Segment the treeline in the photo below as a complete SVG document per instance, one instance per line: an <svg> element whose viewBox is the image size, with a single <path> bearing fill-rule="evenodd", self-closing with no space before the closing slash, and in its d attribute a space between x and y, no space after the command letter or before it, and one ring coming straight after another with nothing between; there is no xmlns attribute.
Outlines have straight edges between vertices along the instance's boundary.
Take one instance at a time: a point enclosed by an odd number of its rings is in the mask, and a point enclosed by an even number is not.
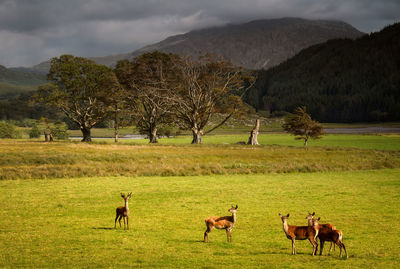
<svg viewBox="0 0 400 269"><path fill-rule="evenodd" d="M271 113L278 113L282 111L292 111L299 106L305 106L315 119L324 122L355 122L378 121L400 121L400 23L386 27L379 32L364 36L356 40L344 39L332 40L303 50L299 54L276 67L265 71L257 71L257 83L246 95L245 100L257 109L267 110Z"/></svg>
<svg viewBox="0 0 400 269"><path fill-rule="evenodd" d="M141 132L147 134L151 143L157 143L157 131L161 128L172 125L182 129L190 130L193 135L192 143L201 143L202 136L219 127L232 116L243 111L243 104L240 95L244 89L250 85L252 78L244 71L228 62L206 55L200 57L196 59L158 52L154 52L141 55L131 61L125 60L119 61L114 69L98 64L91 60L70 55L63 55L58 58L53 58L47 78L50 83L41 86L31 99L35 103L58 109L67 117L69 121L80 127L85 142L91 141L91 127L110 119L114 121L116 142L118 138L118 129L120 125L133 120ZM212 128L205 130L211 117L214 113L223 113L227 116Z"/></svg>

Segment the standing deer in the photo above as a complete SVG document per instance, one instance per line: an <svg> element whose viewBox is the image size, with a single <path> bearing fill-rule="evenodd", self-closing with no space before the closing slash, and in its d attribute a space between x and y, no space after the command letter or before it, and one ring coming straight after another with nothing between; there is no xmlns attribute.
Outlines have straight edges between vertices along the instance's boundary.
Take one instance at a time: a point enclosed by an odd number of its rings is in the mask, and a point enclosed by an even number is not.
<svg viewBox="0 0 400 269"><path fill-rule="evenodd" d="M347 259L348 257L347 251L343 242L343 234L340 230L332 229L332 227L336 227L332 225L325 227L324 227L318 224L319 228L318 238L320 239L320 255L322 255L323 248L325 241L333 242L335 244L339 246L340 250L340 251L339 257L342 257L342 248L344 249L346 256ZM309 222L312 226L315 226L315 219L312 218L311 223ZM329 251L329 255L332 247L332 243Z"/></svg>
<svg viewBox="0 0 400 269"><path fill-rule="evenodd" d="M132 192L126 196L125 194L121 193L121 197L123 198L125 202L125 206L124 207L122 206L116 208L116 213L115 224L114 228L116 228L116 223L118 218L118 220L121 228L121 218L123 218L124 220L124 230L127 229L129 230L129 213L130 213L128 205L128 200L131 198ZM125 217L126 219L126 228L125 226Z"/></svg>
<svg viewBox="0 0 400 269"><path fill-rule="evenodd" d="M231 233L232 230L236 221L236 214L238 206L237 204L236 207L232 206L228 211L232 214L232 216L214 217L209 217L205 219L205 224L206 222L207 229L204 234L204 242L209 242L209 239L208 234L215 228L220 229L224 229L226 230L227 240L228 242L232 242Z"/></svg>
<svg viewBox="0 0 400 269"><path fill-rule="evenodd" d="M287 220L289 218L289 214L285 215L287 216L282 216L279 212L279 215L281 218L283 225L283 229L288 239L292 240L292 255L296 255L295 240L303 240L308 239L313 246L313 250L312 255L313 257L316 253L318 246L316 239L317 236L319 232L318 227L318 221L316 218L314 221L314 226L300 226L288 225Z"/></svg>
<svg viewBox="0 0 400 269"><path fill-rule="evenodd" d="M319 228L321 229L322 228L327 229L336 230L336 226L329 224L319 224ZM312 226L312 222L314 218L315 212L312 213L312 215L309 211L308 214L306 218L309 226ZM334 248L335 246L335 245L332 241L330 245L329 254L330 254L333 245ZM320 247L320 254L321 256L323 246L323 242ZM320 242L321 244L321 239ZM335 248L334 249L335 251Z"/></svg>

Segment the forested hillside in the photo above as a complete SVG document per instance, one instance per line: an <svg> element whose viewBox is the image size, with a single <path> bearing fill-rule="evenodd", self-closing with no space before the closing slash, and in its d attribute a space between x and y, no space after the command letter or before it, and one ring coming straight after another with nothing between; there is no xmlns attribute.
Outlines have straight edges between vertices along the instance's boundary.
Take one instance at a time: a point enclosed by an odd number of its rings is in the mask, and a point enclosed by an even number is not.
<svg viewBox="0 0 400 269"><path fill-rule="evenodd" d="M298 106L307 106L313 117L320 121L327 122L393 121L400 119L400 22L383 29L379 32L364 36L355 40L347 39L340 39L332 40L305 49L295 56L276 67L265 71L259 71L257 83L247 94L246 101L258 109L264 109L272 113L279 111L291 111Z"/></svg>
<svg viewBox="0 0 400 269"><path fill-rule="evenodd" d="M5 67L0 65L0 100L3 99L18 95L23 92L27 92L31 91L36 90L37 86L41 84L46 83L46 77L44 74L40 74L33 72L29 72L12 69L9 69Z"/></svg>

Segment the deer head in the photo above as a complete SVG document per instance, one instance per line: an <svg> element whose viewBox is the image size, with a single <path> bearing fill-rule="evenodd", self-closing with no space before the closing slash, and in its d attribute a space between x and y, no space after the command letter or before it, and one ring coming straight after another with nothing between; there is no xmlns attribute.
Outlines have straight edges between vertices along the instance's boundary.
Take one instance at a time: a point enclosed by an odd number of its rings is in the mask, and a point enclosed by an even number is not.
<svg viewBox="0 0 400 269"><path fill-rule="evenodd" d="M231 206L231 208L227 211L233 214L237 212L238 205L235 206L237 207Z"/></svg>
<svg viewBox="0 0 400 269"><path fill-rule="evenodd" d="M282 222L285 223L289 217L290 214L289 213L285 216L281 215L281 213L279 213L279 217L281 217Z"/></svg>
<svg viewBox="0 0 400 269"><path fill-rule="evenodd" d="M121 197L126 201L131 198L132 192L131 192L127 195L126 195L122 193L121 192Z"/></svg>

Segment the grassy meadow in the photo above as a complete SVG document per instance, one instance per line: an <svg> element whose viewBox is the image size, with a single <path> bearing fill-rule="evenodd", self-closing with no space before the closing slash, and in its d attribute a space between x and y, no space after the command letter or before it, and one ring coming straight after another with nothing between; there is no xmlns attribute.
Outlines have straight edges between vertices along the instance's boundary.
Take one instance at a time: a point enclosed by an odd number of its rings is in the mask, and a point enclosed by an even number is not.
<svg viewBox="0 0 400 269"><path fill-rule="evenodd" d="M103 177L48 180L0 180L1 225L0 242L0 267L52 267L56 268L99 267L181 267L226 268L248 267L308 268L312 267L361 268L398 268L400 264L399 240L400 218L400 169L374 171L299 173L259 175L223 175L172 177ZM306 211L316 211L323 221L335 224L344 234L344 241L350 257L346 259L338 259L338 249L330 256L311 256L312 247L308 241L297 241L297 256L291 256L291 243L284 234L278 213L290 213L289 224L306 225ZM210 233L210 244L201 242L205 231L204 218L210 215L225 215L232 204L238 204L237 223L232 233L233 243L227 243L224 231L215 230ZM131 217L131 228L128 232L120 228L114 229L115 208L123 203L119 191L134 193L130 201Z"/></svg>
<svg viewBox="0 0 400 269"><path fill-rule="evenodd" d="M109 139L95 139L93 143L86 144L75 141L47 143L34 139L0 140L0 249L0 268L27 267L77 268L92 267L199 268L238 268L308 268L312 267L355 268L398 268L400 264L400 248L396 243L400 238L400 135L327 135L321 140L311 141L308 148L303 148L301 142L288 135L272 133L259 135L260 146L237 145L237 141L247 141L248 134L205 136L203 145L190 145L190 137L164 138L156 145L149 145L147 140L122 140L116 145ZM338 259L338 250L330 255L311 257L312 245L307 241L296 241L297 255L291 256L291 242L284 234L278 213L290 213L289 224L306 225L305 217L308 211L315 211L323 223L332 223L342 230L349 259ZM209 245L202 242L205 229L204 219L208 216L226 215L230 205L239 205L237 223L232 233L233 243L227 243L224 231L212 230ZM128 232L120 228L114 229L115 208L124 204L119 192L134 192L130 202L131 228ZM326 243L325 255L329 247Z"/></svg>

